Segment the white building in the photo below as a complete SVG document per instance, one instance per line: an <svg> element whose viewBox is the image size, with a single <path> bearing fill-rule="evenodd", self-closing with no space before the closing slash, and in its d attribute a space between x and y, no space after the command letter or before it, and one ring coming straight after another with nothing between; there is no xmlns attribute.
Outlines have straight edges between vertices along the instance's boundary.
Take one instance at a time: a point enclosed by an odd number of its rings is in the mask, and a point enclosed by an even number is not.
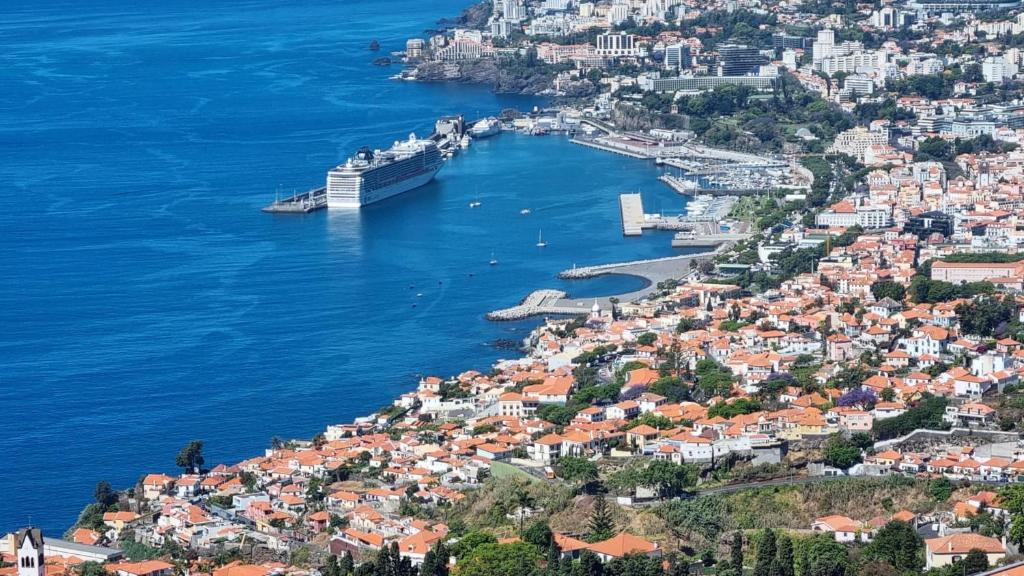
<svg viewBox="0 0 1024 576"><path fill-rule="evenodd" d="M865 153L869 147L876 145L888 145L888 135L885 131L869 130L863 126L858 126L837 135L833 143L829 148L829 153L836 153L847 154L854 157L863 163Z"/></svg>
<svg viewBox="0 0 1024 576"><path fill-rule="evenodd" d="M598 56L611 57L630 57L642 55L639 49L636 45L634 36L630 34L606 33L598 36L596 40L597 48L596 52Z"/></svg>

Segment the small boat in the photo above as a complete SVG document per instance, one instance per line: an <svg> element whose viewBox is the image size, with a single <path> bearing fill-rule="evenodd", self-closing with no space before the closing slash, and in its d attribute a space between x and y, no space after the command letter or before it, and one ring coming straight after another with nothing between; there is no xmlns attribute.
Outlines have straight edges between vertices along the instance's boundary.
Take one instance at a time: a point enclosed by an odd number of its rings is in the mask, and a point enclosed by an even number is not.
<svg viewBox="0 0 1024 576"><path fill-rule="evenodd" d="M536 244L537 247L542 248L547 246L547 243L543 240L542 235L542 233L539 229L538 237L538 241Z"/></svg>
<svg viewBox="0 0 1024 576"><path fill-rule="evenodd" d="M489 262L489 265L494 266L498 264L498 260L496 259L495 259L493 251L492 250L491 257L491 258Z"/></svg>
<svg viewBox="0 0 1024 576"><path fill-rule="evenodd" d="M521 216L522 215L527 215L531 213L531 209L527 208L525 208L520 211Z"/></svg>
<svg viewBox="0 0 1024 576"><path fill-rule="evenodd" d="M476 208L482 205L483 204L479 201L473 201L469 203L469 207L472 208Z"/></svg>
<svg viewBox="0 0 1024 576"><path fill-rule="evenodd" d="M422 293L418 293L417 292L416 297L422 297L423 295Z"/></svg>
<svg viewBox="0 0 1024 576"><path fill-rule="evenodd" d="M464 134L461 138L459 142L460 148L465 149L469 148L471 143L471 139L468 134Z"/></svg>

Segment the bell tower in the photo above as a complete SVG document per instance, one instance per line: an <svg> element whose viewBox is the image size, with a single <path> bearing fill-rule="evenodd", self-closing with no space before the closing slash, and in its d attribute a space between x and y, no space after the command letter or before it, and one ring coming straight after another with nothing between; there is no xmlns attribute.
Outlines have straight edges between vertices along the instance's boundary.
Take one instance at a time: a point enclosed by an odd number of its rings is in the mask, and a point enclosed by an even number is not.
<svg viewBox="0 0 1024 576"><path fill-rule="evenodd" d="M41 530L37 528L26 528L19 531L15 537L15 543L17 550L18 576L45 576L44 551L44 543Z"/></svg>

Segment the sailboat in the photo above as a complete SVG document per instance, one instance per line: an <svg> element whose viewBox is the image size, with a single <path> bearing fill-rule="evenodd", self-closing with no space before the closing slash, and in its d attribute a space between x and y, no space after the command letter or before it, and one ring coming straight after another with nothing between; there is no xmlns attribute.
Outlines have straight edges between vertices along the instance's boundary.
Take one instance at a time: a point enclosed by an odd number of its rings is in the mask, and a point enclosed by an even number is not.
<svg viewBox="0 0 1024 576"><path fill-rule="evenodd" d="M490 266L494 266L498 264L498 260L496 259L495 259L493 251L491 253L491 258L489 262Z"/></svg>
<svg viewBox="0 0 1024 576"><path fill-rule="evenodd" d="M539 230L538 237L538 241L536 244L537 247L542 248L546 246L548 244L543 240L542 235L542 231Z"/></svg>

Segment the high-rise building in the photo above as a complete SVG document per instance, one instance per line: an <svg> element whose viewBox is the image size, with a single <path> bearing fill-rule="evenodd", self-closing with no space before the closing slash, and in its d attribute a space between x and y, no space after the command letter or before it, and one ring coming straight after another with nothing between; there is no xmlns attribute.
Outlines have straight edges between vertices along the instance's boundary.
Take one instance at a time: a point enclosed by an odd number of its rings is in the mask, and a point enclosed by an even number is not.
<svg viewBox="0 0 1024 576"><path fill-rule="evenodd" d="M767 63L767 58L761 55L757 48L744 45L732 44L720 44L717 49L719 54L718 63L718 76L742 76L750 74L756 74L760 66Z"/></svg>
<svg viewBox="0 0 1024 576"><path fill-rule="evenodd" d="M626 2L617 1L612 4L608 13L608 20L610 25L618 25L626 21L629 17L630 11L629 4Z"/></svg>
<svg viewBox="0 0 1024 576"><path fill-rule="evenodd" d="M664 57L664 66L666 69L677 70L685 69L691 67L691 59L689 46L680 42L679 44L670 45L665 48Z"/></svg>
<svg viewBox="0 0 1024 576"><path fill-rule="evenodd" d="M816 66L824 59L832 56L835 44L835 38L833 29L824 29L819 31L812 47L812 63Z"/></svg>
<svg viewBox="0 0 1024 576"><path fill-rule="evenodd" d="M503 0L502 10L504 19L515 22L520 21L526 17L526 13L525 8L519 0Z"/></svg>

